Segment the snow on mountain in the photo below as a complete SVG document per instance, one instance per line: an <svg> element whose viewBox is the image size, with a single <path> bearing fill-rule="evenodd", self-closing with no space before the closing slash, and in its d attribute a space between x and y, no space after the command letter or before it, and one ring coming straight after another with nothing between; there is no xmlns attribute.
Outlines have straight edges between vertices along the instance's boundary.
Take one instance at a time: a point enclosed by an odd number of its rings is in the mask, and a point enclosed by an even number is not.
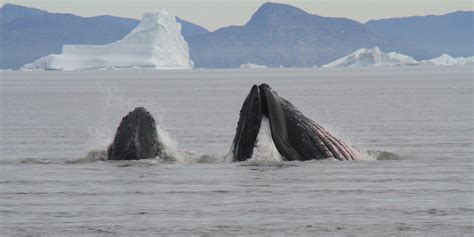
<svg viewBox="0 0 474 237"><path fill-rule="evenodd" d="M268 68L267 66L263 65L256 64L250 63L246 63L248 64L242 64L240 65L240 69L263 69Z"/></svg>
<svg viewBox="0 0 474 237"><path fill-rule="evenodd" d="M193 63L190 57L188 45L181 33L181 24L176 22L176 18L165 10L161 10L154 13L145 13L139 25L122 39L106 45L63 45L62 54L52 54L39 59L32 63L24 65L21 69L28 70L34 69L57 70L75 70L109 68L137 68L164 69L193 69Z"/></svg>
<svg viewBox="0 0 474 237"><path fill-rule="evenodd" d="M386 53L381 51L378 47L375 47L371 49L363 48L359 49L352 53L346 56L336 60L323 66L324 67L359 67L382 66L390 66L413 65L417 65L418 61L407 55L401 54L394 52Z"/></svg>
<svg viewBox="0 0 474 237"><path fill-rule="evenodd" d="M447 54L444 54L440 56L429 60L427 60L421 61L426 64L443 65L461 65L470 64L474 63L474 56L468 57L459 57L455 58Z"/></svg>

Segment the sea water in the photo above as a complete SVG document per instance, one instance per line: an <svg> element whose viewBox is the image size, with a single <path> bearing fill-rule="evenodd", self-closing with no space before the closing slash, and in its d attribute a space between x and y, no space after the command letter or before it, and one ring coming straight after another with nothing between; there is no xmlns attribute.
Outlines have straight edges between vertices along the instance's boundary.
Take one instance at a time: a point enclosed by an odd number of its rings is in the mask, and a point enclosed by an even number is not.
<svg viewBox="0 0 474 237"><path fill-rule="evenodd" d="M397 235L448 236L467 236L473 234L473 109L473 66L433 67L413 67L330 69L195 70L177 71L1 72L0 87L0 231L4 236L21 235L169 235L178 236L201 235L333 236L348 235L373 236ZM283 97L289 100L307 116L320 124L336 136L356 147L367 158L360 161L337 161L281 162L271 157L254 162L230 163L228 156L242 104L252 85L266 82ZM154 159L138 161L103 161L104 151L113 139L115 131L122 117L136 106L143 106L151 112L161 129L160 134L171 154L178 154L173 162Z"/></svg>

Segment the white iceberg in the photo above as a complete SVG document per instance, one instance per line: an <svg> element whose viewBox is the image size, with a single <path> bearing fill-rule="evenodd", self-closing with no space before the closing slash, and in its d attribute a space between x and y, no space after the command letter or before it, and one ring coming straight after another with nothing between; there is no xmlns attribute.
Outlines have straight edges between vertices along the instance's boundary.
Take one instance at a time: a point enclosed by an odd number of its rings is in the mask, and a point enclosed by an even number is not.
<svg viewBox="0 0 474 237"><path fill-rule="evenodd" d="M175 16L171 15L165 10L161 10L153 13L145 13L139 25L122 39L106 45L64 45L61 54L52 54L39 59L32 63L24 65L21 69L28 70L42 69L49 70L73 70L96 69L144 68L155 69L193 69L193 63L190 57L188 45L181 34L181 24L176 22Z"/></svg>
<svg viewBox="0 0 474 237"><path fill-rule="evenodd" d="M468 57L459 57L455 58L447 54L444 54L440 56L429 60L423 60L422 62L426 64L443 65L458 65L473 64L474 62L474 56Z"/></svg>
<svg viewBox="0 0 474 237"><path fill-rule="evenodd" d="M406 55L394 52L386 53L382 51L377 47L375 47L371 49L363 48L359 49L348 55L322 66L325 67L364 67L393 66L412 65L416 65L420 63L411 57Z"/></svg>
<svg viewBox="0 0 474 237"><path fill-rule="evenodd" d="M240 69L263 69L268 68L267 66L263 65L256 64L250 63L246 63L248 64L242 64L240 65Z"/></svg>

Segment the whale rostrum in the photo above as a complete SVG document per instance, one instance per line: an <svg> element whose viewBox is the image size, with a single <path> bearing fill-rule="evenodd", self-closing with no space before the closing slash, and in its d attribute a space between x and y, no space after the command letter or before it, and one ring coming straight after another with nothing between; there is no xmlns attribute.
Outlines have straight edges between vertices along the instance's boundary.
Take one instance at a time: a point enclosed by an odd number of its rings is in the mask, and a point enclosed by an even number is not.
<svg viewBox="0 0 474 237"><path fill-rule="evenodd" d="M263 117L268 118L270 126L271 134L272 139L277 149L284 159L289 161L296 160L303 161L315 159L321 159L334 158L340 160L357 160L356 154L351 147L335 137L318 124L306 117L288 101L281 97L266 84L252 86L250 92L243 103L233 143L232 150L233 161L244 161L252 157Z"/></svg>
<svg viewBox="0 0 474 237"><path fill-rule="evenodd" d="M160 155L163 148L159 143L156 125L155 121L151 114L147 110L142 107L137 107L122 118L116 132L115 137L107 152L107 158L110 160L134 160L150 158L154 158Z"/></svg>

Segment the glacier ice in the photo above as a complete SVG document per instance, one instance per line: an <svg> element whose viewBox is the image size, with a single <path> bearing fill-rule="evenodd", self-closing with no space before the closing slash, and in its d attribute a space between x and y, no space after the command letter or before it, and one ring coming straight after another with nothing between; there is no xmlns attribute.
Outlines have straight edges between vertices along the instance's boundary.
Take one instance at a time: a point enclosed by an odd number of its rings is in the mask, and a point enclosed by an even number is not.
<svg viewBox="0 0 474 237"><path fill-rule="evenodd" d="M455 58L447 54L444 54L440 56L432 59L421 61L425 64L444 65L458 65L473 64L474 62L474 56L468 57L459 57Z"/></svg>
<svg viewBox="0 0 474 237"><path fill-rule="evenodd" d="M256 64L250 63L246 63L248 64L242 64L240 65L240 69L263 69L268 68L267 66L263 65Z"/></svg>
<svg viewBox="0 0 474 237"><path fill-rule="evenodd" d="M406 55L394 52L386 53L382 51L377 47L371 48L373 49L363 48L359 49L350 54L325 65L322 67L352 67L391 66L412 65L416 65L420 63L411 57Z"/></svg>
<svg viewBox="0 0 474 237"><path fill-rule="evenodd" d="M190 57L188 45L181 34L181 24L176 22L176 18L164 9L153 13L149 12L144 14L139 25L122 39L106 45L63 45L62 54L52 54L39 59L32 63L24 65L21 69L26 70L42 69L47 70L73 70L96 69L144 68L148 69L193 69L193 63Z"/></svg>

